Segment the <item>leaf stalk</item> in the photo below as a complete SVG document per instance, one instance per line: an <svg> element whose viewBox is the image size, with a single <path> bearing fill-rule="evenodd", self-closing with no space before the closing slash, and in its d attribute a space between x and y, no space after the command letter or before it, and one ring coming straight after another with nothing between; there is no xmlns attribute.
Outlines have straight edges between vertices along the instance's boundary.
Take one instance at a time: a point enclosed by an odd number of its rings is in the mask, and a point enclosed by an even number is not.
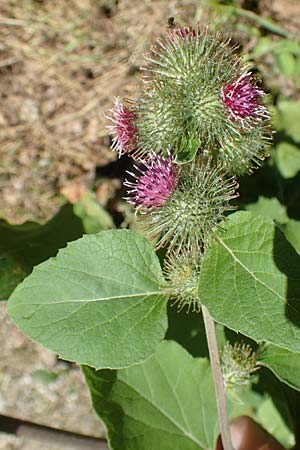
<svg viewBox="0 0 300 450"><path fill-rule="evenodd" d="M214 381L218 413L221 436L223 448L225 450L233 450L233 448L230 433L229 423L226 404L226 392L221 371L219 353L217 343L215 328L215 324L206 307L202 304L202 311L208 346L213 377Z"/></svg>

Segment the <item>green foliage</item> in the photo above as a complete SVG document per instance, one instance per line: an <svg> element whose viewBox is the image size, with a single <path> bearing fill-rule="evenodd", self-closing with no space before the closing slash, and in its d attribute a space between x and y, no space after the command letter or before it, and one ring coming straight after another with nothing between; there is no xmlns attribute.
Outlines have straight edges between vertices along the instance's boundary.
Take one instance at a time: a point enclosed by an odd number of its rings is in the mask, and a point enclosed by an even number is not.
<svg viewBox="0 0 300 450"><path fill-rule="evenodd" d="M262 58L266 56L267 54L272 55L275 64L279 70L282 75L286 78L296 78L299 74L300 52L300 45L295 41L287 39L278 40L276 41L271 38L271 36L261 36L258 40L256 46L252 51L251 56L256 59Z"/></svg>
<svg viewBox="0 0 300 450"><path fill-rule="evenodd" d="M74 205L74 211L75 215L79 217L82 221L84 227L84 231L89 234L97 233L103 230L111 229L115 228L113 220L110 214L106 211L104 207L98 203L92 193L88 192Z"/></svg>
<svg viewBox="0 0 300 450"><path fill-rule="evenodd" d="M259 407L256 415L256 419L263 427L267 431L279 441L285 448L289 448L293 446L295 442L293 434L290 428L286 424L283 418L280 414L272 398L273 397L266 397L261 403Z"/></svg>
<svg viewBox="0 0 300 450"><path fill-rule="evenodd" d="M278 113L275 117L275 126L278 131L284 131L288 137L295 141L296 143L300 143L300 130L299 126L300 120L300 101L280 100L277 104L277 109Z"/></svg>
<svg viewBox="0 0 300 450"><path fill-rule="evenodd" d="M299 431L298 423L300 418L299 414L300 398L300 392L290 388L287 384L280 382L270 370L262 367L259 372L259 379L255 389L256 391L264 394L264 400L258 406L256 413L256 418L261 425L278 439L286 449L294 446L296 441L298 441ZM278 427L274 429L276 423Z"/></svg>
<svg viewBox="0 0 300 450"><path fill-rule="evenodd" d="M195 359L177 344L171 341L164 341L157 349L156 353L142 364L115 372L109 371L102 371L96 372L92 369L87 367L83 368L92 397L94 408L107 426L110 445L113 450L148 450L157 449L164 450L183 449L187 450L214 449L217 436L219 431L216 413L216 404L211 370L207 358Z"/></svg>
<svg viewBox="0 0 300 450"><path fill-rule="evenodd" d="M58 250L66 245L67 242L74 240L82 236L83 230L81 222L73 213L72 205L65 205L54 218L44 225L40 225L32 222L28 222L22 225L11 225L2 220L0 222L0 250L4 251L17 260L26 271L31 271L34 265L38 264L52 256L55 256Z"/></svg>
<svg viewBox="0 0 300 450"><path fill-rule="evenodd" d="M235 208L229 203L236 195L237 184L234 178L228 178L220 165L215 167L209 162L203 163L196 161L189 165L183 167L180 173L180 177L176 188L167 200L161 207L151 210L150 214L141 215L141 221L150 238L158 239L157 247L169 245L169 250L173 249L177 252L184 251L194 252L208 245L212 235L212 230L218 225L227 211Z"/></svg>
<svg viewBox="0 0 300 450"><path fill-rule="evenodd" d="M7 300L9 296L14 289L25 277L26 273L15 259L4 253L0 257L0 301Z"/></svg>
<svg viewBox="0 0 300 450"><path fill-rule="evenodd" d="M297 252L298 253L300 254L300 221L296 221L296 220L291 219L282 227L281 228L284 233L286 237L291 243Z"/></svg>
<svg viewBox="0 0 300 450"><path fill-rule="evenodd" d="M295 177L300 170L300 148L295 145L283 141L277 145L275 159L277 167L283 178L290 178Z"/></svg>
<svg viewBox="0 0 300 450"><path fill-rule="evenodd" d="M52 258L36 267L30 275L16 289L9 300L8 309L11 317L18 327L29 337L58 353L62 358L98 368L114 368L125 367L142 361L154 352L157 345L164 336L167 327L166 300L160 287L162 276L159 261L146 239L130 231L112 230L93 235L88 235L75 242L68 245L66 249L61 250L56 258Z"/></svg>
<svg viewBox="0 0 300 450"><path fill-rule="evenodd" d="M7 299L13 290L26 275L32 271L33 266L55 255L59 249L65 246L68 242L76 239L82 236L83 230L81 222L73 213L72 205L65 205L54 218L44 225L28 222L22 225L12 225L0 219L0 300Z"/></svg>
<svg viewBox="0 0 300 450"><path fill-rule="evenodd" d="M287 215L286 208L280 203L278 199L274 197L270 198L265 198L267 197L260 196L257 202L248 204L245 207L246 210L254 214L255 214L271 218L279 223L287 223L289 219Z"/></svg>
<svg viewBox="0 0 300 450"><path fill-rule="evenodd" d="M300 371L300 353L295 353L283 348L271 344L266 346L265 346L259 354L258 359L258 363L267 367L279 378L279 380L285 383L291 387L299 391L300 389L300 381L299 377Z"/></svg>
<svg viewBox="0 0 300 450"><path fill-rule="evenodd" d="M205 304L215 320L238 332L242 332L256 341L267 341L296 352L300 351L300 258L283 235L270 219L244 212L238 212L231 215L223 225L223 229L217 233L215 242L207 252L203 260L200 278L199 292L201 303Z"/></svg>
<svg viewBox="0 0 300 450"><path fill-rule="evenodd" d="M251 126L245 129L240 120L230 120L222 99L222 89L237 79L249 69L234 54L234 50L218 34L214 35L196 28L195 34L185 38L179 36L172 29L164 40L159 40L146 58L145 77L147 84L137 105L138 117L136 124L138 130L137 137L138 153L144 155L154 152L166 156L170 152L178 163L190 162L195 156L198 149L199 156L207 153L218 161L232 174L245 173L264 158L268 132L263 121L258 127ZM221 148L218 153L215 148Z"/></svg>

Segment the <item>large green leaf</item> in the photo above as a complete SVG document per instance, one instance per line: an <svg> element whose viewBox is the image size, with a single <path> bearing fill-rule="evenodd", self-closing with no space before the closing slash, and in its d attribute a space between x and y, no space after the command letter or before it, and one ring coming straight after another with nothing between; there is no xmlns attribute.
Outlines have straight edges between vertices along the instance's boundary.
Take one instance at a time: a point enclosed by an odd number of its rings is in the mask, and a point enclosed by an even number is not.
<svg viewBox="0 0 300 450"><path fill-rule="evenodd" d="M162 277L159 261L147 240L136 233L126 230L111 230L102 232L97 235L88 235L70 244L53 258L36 267L33 271L16 289L9 300L8 307L9 314L18 327L29 337L56 352L63 358L98 368L116 368L125 367L142 361L153 353L157 345L163 338L167 327L166 300L160 289Z"/></svg>
<svg viewBox="0 0 300 450"><path fill-rule="evenodd" d="M272 218L273 219L280 223L286 223L289 219L286 211L286 207L280 203L276 197L271 198L263 197L265 196L260 196L256 203L251 203L246 205L245 208L248 211L254 214Z"/></svg>
<svg viewBox="0 0 300 450"><path fill-rule="evenodd" d="M155 354L142 364L118 371L104 371L96 372L90 368L83 368L91 393L94 407L96 411L106 424L111 448L115 450L188 450L213 449L218 432L218 423L213 381L210 367L207 359L195 359L176 343L171 341L164 341L158 348Z"/></svg>
<svg viewBox="0 0 300 450"><path fill-rule="evenodd" d="M224 222L222 230L217 232L215 241L207 252L202 265L199 290L201 302L206 305L215 320L238 332L242 333L257 341L263 340L300 353L300 258L291 245L280 231L269 218L253 215L247 212L238 212L233 214Z"/></svg>
<svg viewBox="0 0 300 450"><path fill-rule="evenodd" d="M295 389L300 390L300 353L295 353L290 351L272 344L270 344L263 349L259 354L258 361L259 364L269 368L280 380Z"/></svg>

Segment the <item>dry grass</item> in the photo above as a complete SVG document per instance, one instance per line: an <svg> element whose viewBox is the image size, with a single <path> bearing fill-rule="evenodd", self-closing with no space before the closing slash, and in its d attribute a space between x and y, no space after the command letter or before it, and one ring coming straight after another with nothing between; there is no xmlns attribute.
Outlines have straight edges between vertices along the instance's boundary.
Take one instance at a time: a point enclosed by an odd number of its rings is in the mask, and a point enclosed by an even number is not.
<svg viewBox="0 0 300 450"><path fill-rule="evenodd" d="M116 156L109 151L104 113L111 107L114 95L128 96L136 94L138 83L137 69L141 62L143 53L156 34L160 33L169 15L194 16L195 2L140 0L120 1L118 5L108 0L50 0L38 1L0 0L0 150L1 154L0 177L1 200L0 205L0 216L17 223L30 219L46 220L54 214L63 200L61 194L70 182L89 187L93 181L95 165L103 165Z"/></svg>
<svg viewBox="0 0 300 450"><path fill-rule="evenodd" d="M63 194L70 191L81 192L92 185L96 166L105 164L116 156L109 149L109 141L105 127L104 112L110 109L115 96L136 96L139 78L137 69L143 61L143 54L156 35L162 32L168 17L175 16L179 21L207 23L207 16L204 9L205 0L0 0L0 216L18 224L29 219L45 221L54 214L64 200ZM281 21L288 15L287 23L297 20L295 11L299 11L299 0L259 0L265 15Z"/></svg>

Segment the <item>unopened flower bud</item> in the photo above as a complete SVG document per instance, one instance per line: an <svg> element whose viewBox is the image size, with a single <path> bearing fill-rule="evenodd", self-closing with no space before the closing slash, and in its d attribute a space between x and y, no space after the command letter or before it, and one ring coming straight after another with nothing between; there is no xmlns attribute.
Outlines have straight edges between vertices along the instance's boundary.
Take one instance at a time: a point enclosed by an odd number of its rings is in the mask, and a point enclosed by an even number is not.
<svg viewBox="0 0 300 450"><path fill-rule="evenodd" d="M231 387L241 385L249 384L250 382L251 375L258 369L256 353L253 351L249 345L238 343L232 345L227 341L221 355L221 366L223 378L225 383L226 387Z"/></svg>
<svg viewBox="0 0 300 450"><path fill-rule="evenodd" d="M170 298L172 299L173 303L177 305L179 310L181 310L187 306L187 313L191 310L195 312L199 312L201 308L198 291L199 279L201 260L201 256L194 255L193 253L186 253L178 254L172 253L164 260L164 275L169 287L171 290Z"/></svg>

